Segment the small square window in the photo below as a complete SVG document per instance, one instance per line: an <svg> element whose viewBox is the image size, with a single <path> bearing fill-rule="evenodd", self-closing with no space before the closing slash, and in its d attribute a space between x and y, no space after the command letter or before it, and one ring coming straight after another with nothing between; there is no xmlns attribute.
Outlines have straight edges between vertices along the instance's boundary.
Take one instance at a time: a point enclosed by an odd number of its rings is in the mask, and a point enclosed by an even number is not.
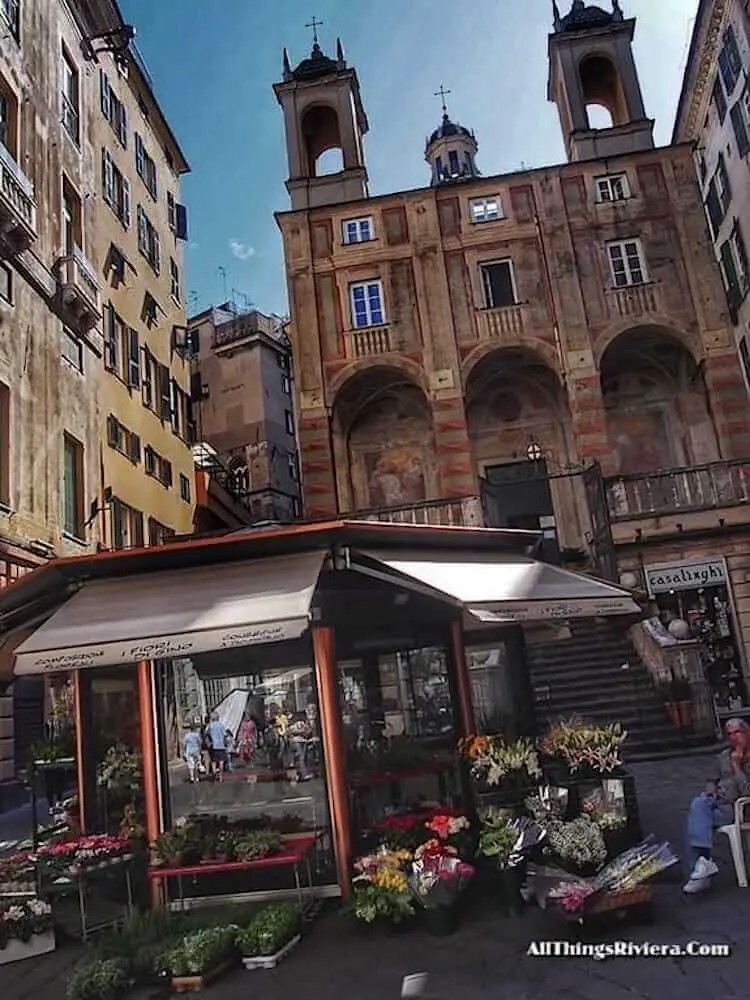
<svg viewBox="0 0 750 1000"><path fill-rule="evenodd" d="M629 197L629 189L626 174L617 174L600 177L596 179L596 191L597 201L601 203L606 203L617 202L625 200Z"/></svg>
<svg viewBox="0 0 750 1000"><path fill-rule="evenodd" d="M480 268L485 308L490 309L506 308L517 304L517 300L512 263L509 259L481 264Z"/></svg>
<svg viewBox="0 0 750 1000"><path fill-rule="evenodd" d="M181 500L187 503L191 503L191 491L189 478L185 474L180 474L179 479L179 487Z"/></svg>
<svg viewBox="0 0 750 1000"><path fill-rule="evenodd" d="M381 325L385 323L383 304L382 283L378 280L352 284L350 290L352 321L352 328L360 328Z"/></svg>
<svg viewBox="0 0 750 1000"><path fill-rule="evenodd" d="M477 223L481 223L493 221L504 218L503 214L501 200L497 195L489 198L475 199L470 202L470 206L472 222Z"/></svg>
<svg viewBox="0 0 750 1000"><path fill-rule="evenodd" d="M347 220L342 223L343 239L344 244L352 244L370 241L374 239L374 229L373 220L370 216L364 218Z"/></svg>
<svg viewBox="0 0 750 1000"><path fill-rule="evenodd" d="M295 431L294 420L292 411L286 409L285 414L285 422L286 432L290 435L294 435Z"/></svg>
<svg viewBox="0 0 750 1000"><path fill-rule="evenodd" d="M68 365L79 372L83 372L84 358L84 349L83 344L80 338L66 328L63 328L61 338L61 356Z"/></svg>
<svg viewBox="0 0 750 1000"><path fill-rule="evenodd" d="M281 378L282 391L287 395L291 395L291 382L289 376L284 373Z"/></svg>

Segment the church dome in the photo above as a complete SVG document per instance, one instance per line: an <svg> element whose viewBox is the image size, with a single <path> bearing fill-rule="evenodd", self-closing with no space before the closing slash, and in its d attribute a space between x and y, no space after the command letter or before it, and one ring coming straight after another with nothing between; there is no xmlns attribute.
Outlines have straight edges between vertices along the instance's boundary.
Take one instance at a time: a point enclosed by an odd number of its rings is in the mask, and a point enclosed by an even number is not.
<svg viewBox="0 0 750 1000"><path fill-rule="evenodd" d="M594 28L610 26L621 15L618 4L614 6L612 11L608 12L595 5L585 5L583 0L574 0L571 10L568 15L560 20L557 30L561 32L585 30Z"/></svg>
<svg viewBox="0 0 750 1000"><path fill-rule="evenodd" d="M447 114L444 114L441 124L430 136L427 143L428 147L438 140L451 137L461 136L472 139L474 138L473 132L461 125L450 120Z"/></svg>
<svg viewBox="0 0 750 1000"><path fill-rule="evenodd" d="M322 51L318 43L316 42L309 57L301 62L291 73L292 78L296 80L309 80L335 73L341 68L340 63L326 56Z"/></svg>

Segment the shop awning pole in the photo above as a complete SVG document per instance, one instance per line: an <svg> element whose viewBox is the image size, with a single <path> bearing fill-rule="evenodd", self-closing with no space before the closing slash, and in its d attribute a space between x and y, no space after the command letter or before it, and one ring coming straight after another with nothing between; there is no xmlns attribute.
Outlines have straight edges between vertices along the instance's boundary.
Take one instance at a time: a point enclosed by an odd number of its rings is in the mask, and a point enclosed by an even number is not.
<svg viewBox="0 0 750 1000"><path fill-rule="evenodd" d="M463 736L472 736L476 730L470 679L466 657L462 621L454 621L451 625L451 632L452 650L456 684L456 692L458 700L460 722Z"/></svg>
<svg viewBox="0 0 750 1000"><path fill-rule="evenodd" d="M137 667L141 749L147 838L149 845L160 835L157 771L155 737L155 723L152 698L152 663L146 660L138 663ZM156 880L152 880L152 901L155 906L160 903L160 889Z"/></svg>
<svg viewBox="0 0 750 1000"><path fill-rule="evenodd" d="M334 629L328 626L312 628L312 640L320 707L321 734L323 742L325 771L330 805L338 883L344 898L349 896L351 888L351 871L352 855L350 813L347 774L347 761L340 707Z"/></svg>
<svg viewBox="0 0 750 1000"><path fill-rule="evenodd" d="M75 725L76 763L77 793L78 797L79 827L81 834L85 834L87 830L87 790L89 785L86 773L86 766L97 766L92 753L91 760L86 760L86 740L84 734L85 722L84 717L80 675L78 671L73 671L71 675L72 681ZM36 829L33 834L36 838Z"/></svg>

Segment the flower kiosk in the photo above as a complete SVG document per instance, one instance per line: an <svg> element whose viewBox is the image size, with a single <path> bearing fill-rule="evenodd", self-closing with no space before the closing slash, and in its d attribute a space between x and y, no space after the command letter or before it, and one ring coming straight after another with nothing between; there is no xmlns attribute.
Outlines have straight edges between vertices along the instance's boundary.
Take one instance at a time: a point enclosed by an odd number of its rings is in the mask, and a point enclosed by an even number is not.
<svg viewBox="0 0 750 1000"><path fill-rule="evenodd" d="M200 900L282 892L298 898L351 893L353 857L366 851L368 836L392 815L415 804L445 837L463 832L455 818L466 808L467 776L456 751L459 739L475 734L475 701L488 717L505 719L515 738L534 737L533 700L527 677L519 621L640 613L628 591L534 561L535 532L422 527L342 521L237 532L154 547L52 561L0 594L0 643L14 644L15 675L71 675L77 716L76 753L81 833L102 832L96 792L97 773L111 775L113 766L96 760L93 736L97 683L137 709L127 724L143 793L128 806L130 823L149 847L148 875L154 899L185 908ZM456 886L471 873L452 864Z"/></svg>

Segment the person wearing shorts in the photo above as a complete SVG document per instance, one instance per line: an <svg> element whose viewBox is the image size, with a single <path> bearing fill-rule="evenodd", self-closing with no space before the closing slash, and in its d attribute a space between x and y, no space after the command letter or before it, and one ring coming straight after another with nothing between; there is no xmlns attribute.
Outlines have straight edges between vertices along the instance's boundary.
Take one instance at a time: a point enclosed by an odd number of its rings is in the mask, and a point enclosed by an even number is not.
<svg viewBox="0 0 750 1000"><path fill-rule="evenodd" d="M210 747L210 757L212 773L215 779L221 781L227 756L226 751L226 728L223 722L219 718L218 713L214 712L211 717L208 727L208 736Z"/></svg>

